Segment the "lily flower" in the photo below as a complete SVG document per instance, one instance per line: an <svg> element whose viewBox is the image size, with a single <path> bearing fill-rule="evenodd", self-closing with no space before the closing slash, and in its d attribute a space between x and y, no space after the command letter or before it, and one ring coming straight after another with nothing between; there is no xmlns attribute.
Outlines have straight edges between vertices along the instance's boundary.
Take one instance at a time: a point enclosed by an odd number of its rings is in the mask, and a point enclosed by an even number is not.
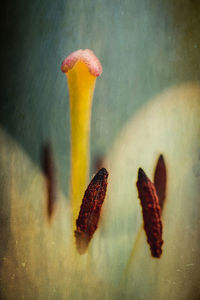
<svg viewBox="0 0 200 300"><path fill-rule="evenodd" d="M62 65L62 70L66 73L69 87L71 127L71 190L69 203L57 186L56 208L50 223L47 217L47 175L42 173L40 169L33 164L19 145L2 130L0 132L0 160L2 173L1 190L8 204L3 225L3 231L8 237L8 243L1 248L1 267L0 276L2 299L118 299L189 299L194 299L199 293L199 210L199 156L200 142L199 138L200 94L200 84L185 84L167 91L151 101L132 117L116 139L113 146L103 162L104 167L109 171L108 188L101 212L101 217L98 226L85 250L83 256L78 252L75 244L74 231L83 233L82 220L84 210L80 211L81 205L85 207L88 183L90 118L92 99L96 78L102 72L99 64L94 68L93 63L96 59L91 52L79 50L67 58ZM150 178L154 177L158 157L161 152L164 156L167 172L167 179L165 201L161 217L163 224L163 252L159 259L152 257L146 239L145 232L141 230L141 237L137 239L143 220L136 185L139 166L142 166ZM102 178L107 179L107 173L104 168L97 177L98 185L107 184ZM155 186L159 187L157 174L154 180ZM128 262L130 262L128 272L123 276ZM91 186L95 187L96 181L94 176ZM137 242L133 257L131 252ZM48 176L50 185L53 176ZM101 190L105 197L105 189Z"/></svg>

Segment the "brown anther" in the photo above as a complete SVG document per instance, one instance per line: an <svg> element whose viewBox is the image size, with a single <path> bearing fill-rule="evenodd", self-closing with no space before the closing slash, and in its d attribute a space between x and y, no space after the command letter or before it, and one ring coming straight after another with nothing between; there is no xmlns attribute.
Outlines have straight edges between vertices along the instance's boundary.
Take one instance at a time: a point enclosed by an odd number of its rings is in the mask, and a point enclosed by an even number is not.
<svg viewBox="0 0 200 300"><path fill-rule="evenodd" d="M154 175L154 183L158 197L161 210L162 212L166 195L166 191L167 175L166 167L163 155L161 154L158 159Z"/></svg>
<svg viewBox="0 0 200 300"><path fill-rule="evenodd" d="M84 254L86 251L95 231L96 231L99 221L101 208L106 194L108 173L106 169L102 167L98 172L93 178L85 192L78 218L76 221L76 229L75 233L76 243L77 249L80 254Z"/></svg>
<svg viewBox="0 0 200 300"><path fill-rule="evenodd" d="M47 198L47 214L49 219L51 219L55 207L56 199L56 182L55 169L52 151L50 144L47 143L43 146L42 151L42 166L44 174L46 178Z"/></svg>
<svg viewBox="0 0 200 300"><path fill-rule="evenodd" d="M147 236L147 240L150 246L152 256L158 258L162 255L162 250L161 248L163 243L162 236L162 224L160 216L160 207L158 198L154 184L150 180L145 173L141 168L139 168L138 175L138 180L136 184L137 185L138 193L141 202L143 215L144 227Z"/></svg>

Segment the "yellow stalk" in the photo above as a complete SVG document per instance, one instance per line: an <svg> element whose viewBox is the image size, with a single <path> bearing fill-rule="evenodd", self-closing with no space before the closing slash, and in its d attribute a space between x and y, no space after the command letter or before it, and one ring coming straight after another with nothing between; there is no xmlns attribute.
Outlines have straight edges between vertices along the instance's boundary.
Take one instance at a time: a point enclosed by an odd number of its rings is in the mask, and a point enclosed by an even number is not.
<svg viewBox="0 0 200 300"><path fill-rule="evenodd" d="M96 79L96 77L100 75L102 71L100 63L91 50L79 50L74 52L64 60L61 69L66 73L69 91L70 111L71 135L71 163L70 186L70 198L72 207L73 219L73 228L75 228L75 222L78 216L83 196L88 183L89 163L89 152L90 126L92 102Z"/></svg>

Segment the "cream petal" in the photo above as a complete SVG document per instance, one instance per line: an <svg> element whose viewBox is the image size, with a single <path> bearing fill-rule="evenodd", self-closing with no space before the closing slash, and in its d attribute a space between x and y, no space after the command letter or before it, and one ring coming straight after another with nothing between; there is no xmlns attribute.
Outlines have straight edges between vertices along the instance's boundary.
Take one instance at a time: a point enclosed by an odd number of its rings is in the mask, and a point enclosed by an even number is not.
<svg viewBox="0 0 200 300"><path fill-rule="evenodd" d="M138 245L123 286L120 291L129 297L136 296L140 299L190 299L200 293L199 287L200 249L199 239L200 235L200 196L200 85L196 83L186 83L179 86L171 88L159 95L140 110L128 123L117 138L106 159L105 166L110 174L107 196L105 200L103 217L101 223L101 229L96 234L92 250L94 261L101 274L107 274L110 281L118 285L128 261L137 233L143 222L141 209L136 186L138 168L142 167L152 180L159 155L163 153L167 169L167 194L164 206L163 217L163 253L160 259L151 258L150 250L143 232Z"/></svg>

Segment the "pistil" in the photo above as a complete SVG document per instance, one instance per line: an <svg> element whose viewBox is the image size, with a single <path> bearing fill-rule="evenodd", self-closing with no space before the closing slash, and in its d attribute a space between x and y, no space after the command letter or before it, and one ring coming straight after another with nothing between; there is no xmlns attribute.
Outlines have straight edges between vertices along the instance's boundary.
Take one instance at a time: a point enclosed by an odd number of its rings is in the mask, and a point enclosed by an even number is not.
<svg viewBox="0 0 200 300"><path fill-rule="evenodd" d="M81 204L82 198L88 182L89 162L89 149L90 127L91 114L92 102L96 79L102 72L102 68L100 62L91 50L85 49L87 50L79 50L72 53L62 62L61 70L66 74L69 91L70 112L71 134L71 152L70 197L72 207L73 219L73 228L75 228L75 222L77 218Z"/></svg>

